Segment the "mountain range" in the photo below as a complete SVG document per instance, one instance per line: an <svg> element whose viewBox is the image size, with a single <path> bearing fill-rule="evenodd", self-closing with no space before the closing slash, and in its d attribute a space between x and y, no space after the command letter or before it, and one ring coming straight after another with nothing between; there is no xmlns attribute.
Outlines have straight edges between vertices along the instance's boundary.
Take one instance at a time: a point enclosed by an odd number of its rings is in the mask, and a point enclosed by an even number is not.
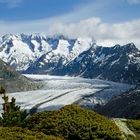
<svg viewBox="0 0 140 140"><path fill-rule="evenodd" d="M47 55L49 58L50 62L54 61L58 62L58 59L62 57L65 57L66 60L70 60L75 57L79 55L82 52L90 47L92 43L92 40L88 38L86 39L79 39L81 38L75 39L70 39L63 37L65 36L60 36L48 37L42 34L37 34L27 35L23 34L19 35L8 34L0 38L0 58L4 61L6 62L13 67L18 71L24 71L28 68L35 62L42 57L44 56L42 55ZM47 62L47 57L46 59L46 64Z"/></svg>
<svg viewBox="0 0 140 140"><path fill-rule="evenodd" d="M140 84L140 52L138 48L132 43L127 44L122 46L118 45L111 47L105 47L96 45L93 40L89 38L80 38L72 39L62 36L63 35L57 36L49 37L43 34L37 34L27 35L23 34L19 35L8 34L0 38L0 58L18 71L22 73L30 73L45 74L62 75L79 76L87 78L97 78L120 82L135 84Z"/></svg>

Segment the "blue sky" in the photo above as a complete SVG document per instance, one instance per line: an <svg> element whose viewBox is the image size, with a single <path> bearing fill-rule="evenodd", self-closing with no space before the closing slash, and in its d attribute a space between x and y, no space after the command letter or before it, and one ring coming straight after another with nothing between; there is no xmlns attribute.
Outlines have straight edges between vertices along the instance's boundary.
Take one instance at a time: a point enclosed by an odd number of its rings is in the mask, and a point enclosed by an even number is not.
<svg viewBox="0 0 140 140"><path fill-rule="evenodd" d="M140 1L138 0L0 0L0 20L9 21L24 21L31 20L44 19L56 16L59 16L71 12L77 8L80 9L80 6L89 5L97 5L97 8L95 12L95 10L91 8L89 13L85 11L83 18L85 18L85 14L87 14L86 17L92 17L90 16L101 17L104 21L111 22L121 22L123 21L135 19L140 17Z"/></svg>
<svg viewBox="0 0 140 140"><path fill-rule="evenodd" d="M54 16L56 16L69 12L74 9L77 5L86 3L87 2L91 0L23 0L17 1L16 5L14 2L15 0L11 0L12 2L10 2L7 0L8 2L1 2L0 7L0 12L4 14L0 14L0 18L3 20L30 20L37 19L46 18ZM14 3L14 5L12 4Z"/></svg>
<svg viewBox="0 0 140 140"><path fill-rule="evenodd" d="M0 0L0 35L3 35L7 33L13 33L17 34L24 33L28 33L43 32L49 34L57 34L61 33L70 37L80 37L84 35L90 37L94 38L97 42L111 45L115 43L125 43L131 40L133 42L140 45L140 14L140 0Z"/></svg>

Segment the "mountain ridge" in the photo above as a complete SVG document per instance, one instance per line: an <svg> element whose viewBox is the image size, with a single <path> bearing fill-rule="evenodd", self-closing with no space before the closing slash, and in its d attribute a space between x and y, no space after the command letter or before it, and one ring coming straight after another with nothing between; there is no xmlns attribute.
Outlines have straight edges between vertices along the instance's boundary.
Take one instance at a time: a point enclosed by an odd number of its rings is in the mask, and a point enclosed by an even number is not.
<svg viewBox="0 0 140 140"><path fill-rule="evenodd" d="M25 76L22 75L17 72L7 64L0 59L0 86L3 86L7 91L8 92L13 92L24 91L36 89L40 87L42 85L37 83L36 83L30 79L25 77Z"/></svg>
<svg viewBox="0 0 140 140"><path fill-rule="evenodd" d="M133 84L138 83L140 82L139 80L140 74L139 76L140 68L140 52L133 43L129 43L129 44L122 46L117 46L119 45L110 48L106 47L96 46L95 44L88 50L82 53L76 58L61 69L56 69L54 73L57 74L76 76L81 76L87 78L98 78L119 82L124 82Z"/></svg>

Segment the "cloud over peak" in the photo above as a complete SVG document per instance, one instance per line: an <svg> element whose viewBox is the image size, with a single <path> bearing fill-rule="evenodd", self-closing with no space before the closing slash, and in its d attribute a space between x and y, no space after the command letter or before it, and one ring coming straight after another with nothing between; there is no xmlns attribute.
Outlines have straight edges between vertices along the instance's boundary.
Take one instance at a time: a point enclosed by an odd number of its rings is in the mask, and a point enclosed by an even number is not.
<svg viewBox="0 0 140 140"><path fill-rule="evenodd" d="M126 22L118 23L110 23L104 22L101 18L97 17L93 17L91 18L85 19L78 22L66 23L62 21L58 22L57 18L51 19L47 19L39 20L24 22L14 23L0 22L0 27L1 33L5 34L6 33L16 33L14 34L24 33L31 34L29 33L40 32L47 33L48 35L52 35L61 34L70 38L85 37L89 37L95 40L96 40L97 44L107 46L111 46L117 44L122 44L120 45L126 44L131 42L135 43L138 48L140 48L140 26L139 28L140 23L140 19L132 20Z"/></svg>
<svg viewBox="0 0 140 140"><path fill-rule="evenodd" d="M96 40L97 43L99 44L111 46L117 44L126 44L130 42L134 42L140 49L140 39L139 41L140 33L140 29L139 27L140 23L140 19L129 21L127 22L114 24L108 23L103 22L100 18L88 18L90 19L83 20L79 22L76 23L66 24L63 23L55 24L49 29L49 33L53 34L57 33L58 34L62 34L71 38L84 37L90 37Z"/></svg>

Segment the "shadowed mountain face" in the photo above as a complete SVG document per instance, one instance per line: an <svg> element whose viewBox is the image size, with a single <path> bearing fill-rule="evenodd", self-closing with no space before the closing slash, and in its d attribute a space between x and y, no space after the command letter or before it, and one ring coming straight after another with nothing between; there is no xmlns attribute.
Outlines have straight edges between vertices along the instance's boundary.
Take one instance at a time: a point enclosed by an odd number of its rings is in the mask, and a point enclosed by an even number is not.
<svg viewBox="0 0 140 140"><path fill-rule="evenodd" d="M6 64L6 63L1 60L0 61L0 85L2 85L5 89L6 87L7 92L11 92L24 91L34 89L38 87L39 85L36 84L32 81L23 76L18 73L13 69Z"/></svg>
<svg viewBox="0 0 140 140"><path fill-rule="evenodd" d="M121 46L117 45L113 47L110 48L106 47L102 47L94 45L88 50L82 53L76 58L72 61L65 65L63 68L59 69L55 69L54 73L57 74L63 75L80 76L88 78L97 78L109 80L119 82L123 82L128 83L135 84L140 82L140 51L136 48L134 44L131 43L124 46Z"/></svg>
<svg viewBox="0 0 140 140"><path fill-rule="evenodd" d="M134 90L127 92L118 96L114 98L105 105L103 106L97 106L95 110L100 113L109 117L122 118L136 118L140 111L140 90L138 89L134 89Z"/></svg>

